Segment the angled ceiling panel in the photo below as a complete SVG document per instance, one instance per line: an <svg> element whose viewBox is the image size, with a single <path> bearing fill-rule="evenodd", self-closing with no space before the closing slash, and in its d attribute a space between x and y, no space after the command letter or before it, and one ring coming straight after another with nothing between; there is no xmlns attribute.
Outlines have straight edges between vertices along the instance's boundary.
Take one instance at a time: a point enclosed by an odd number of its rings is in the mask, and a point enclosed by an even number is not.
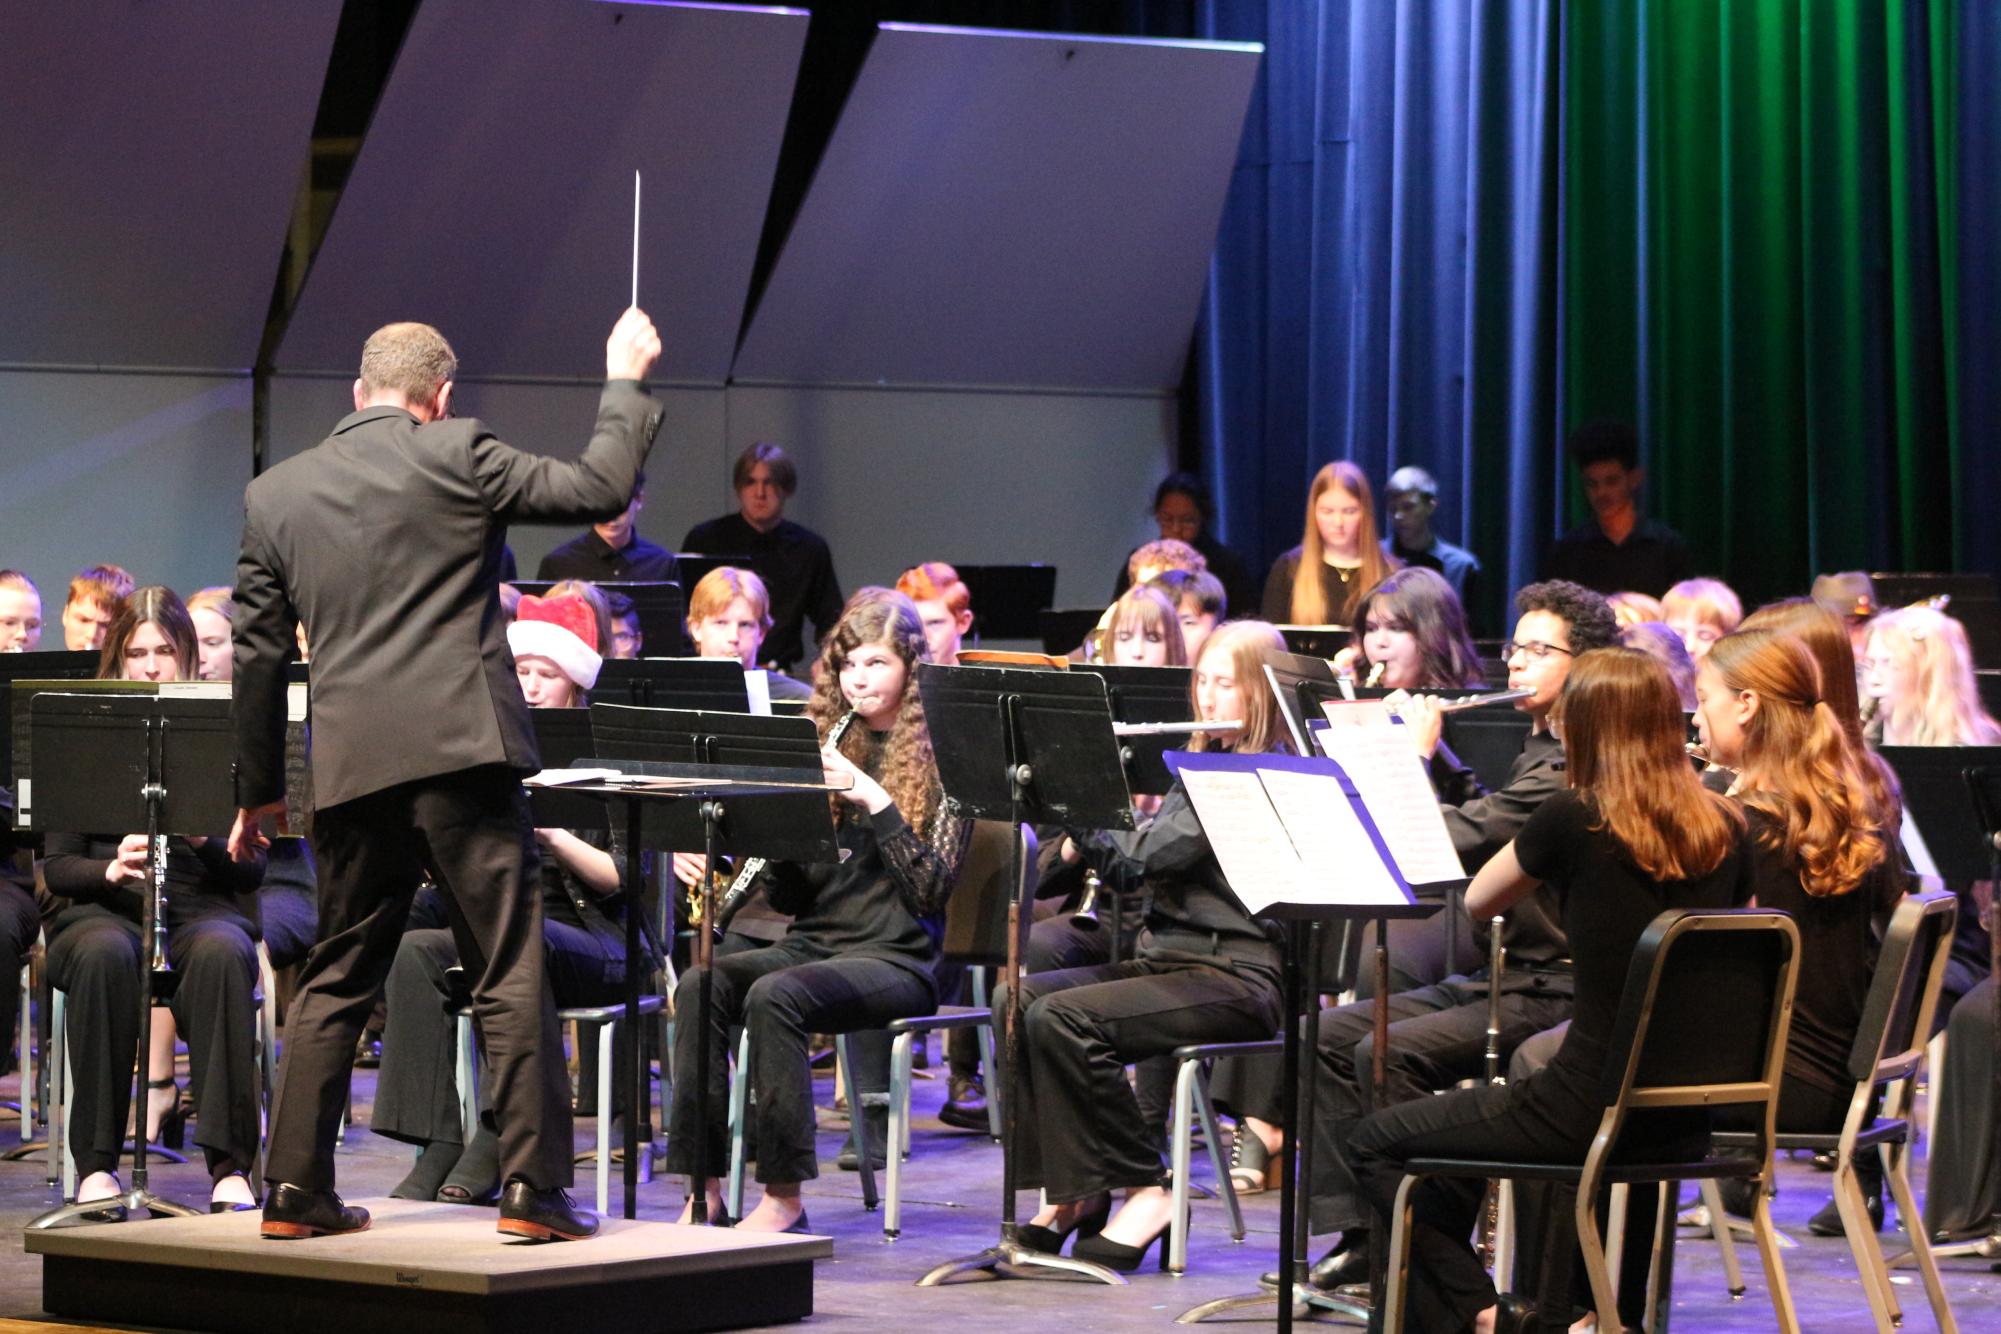
<svg viewBox="0 0 2001 1334"><path fill-rule="evenodd" d="M1161 390L1178 382L1262 49L1253 45L1075 37L884 24L875 40L746 334L733 375L746 382L992 385L1128 390Z"/></svg>
<svg viewBox="0 0 2001 1334"><path fill-rule="evenodd" d="M413 22L276 359L284 371L352 370L368 332L391 320L434 323L452 340L464 376L602 376L604 338L630 294L633 171L644 175L639 301L664 334L660 379L719 384L728 372L808 22L804 11L592 0L427 0Z"/></svg>
<svg viewBox="0 0 2001 1334"><path fill-rule="evenodd" d="M233 0L172 4L122 0L64 0L0 5L0 363L239 369L252 365L266 320L289 217L307 165L310 133L339 13L339 4Z"/></svg>

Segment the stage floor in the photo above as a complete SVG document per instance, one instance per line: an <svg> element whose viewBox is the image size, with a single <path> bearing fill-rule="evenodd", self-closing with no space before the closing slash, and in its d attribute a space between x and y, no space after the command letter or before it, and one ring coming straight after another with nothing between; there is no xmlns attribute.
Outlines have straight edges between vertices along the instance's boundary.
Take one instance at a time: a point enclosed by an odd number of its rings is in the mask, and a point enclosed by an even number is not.
<svg viewBox="0 0 2001 1334"><path fill-rule="evenodd" d="M881 1237L881 1214L862 1211L857 1178L832 1167L841 1145L841 1124L829 1119L819 1140L825 1174L804 1188L815 1232L832 1238L832 1257L814 1263L814 1325L873 1332L891 1325L942 1332L1062 1327L1065 1332L1168 1329L1176 1315L1197 1303L1254 1287L1258 1271L1273 1267L1277 1224L1276 1192L1245 1199L1249 1236L1241 1246L1230 1242L1220 1202L1196 1201L1189 1273L1178 1279L1148 1267L1119 1289L1065 1280L999 1281L977 1276L944 1288L917 1289L914 1281L936 1263L980 1249L997 1233L999 1149L983 1136L949 1130L934 1119L945 1081L919 1079L913 1158L906 1166L903 1238L892 1243ZM1870 1328L1865 1303L1844 1241L1807 1235L1804 1222L1826 1200L1827 1178L1801 1159L1782 1162L1775 1217L1799 1245L1785 1252L1788 1274L1804 1327L1812 1331L1860 1331ZM1710 1334L1763 1334L1773 1323L1752 1247L1739 1246L1750 1287L1742 1302L1728 1300L1716 1247L1683 1234L1676 1256L1676 1318L1680 1328ZM354 1129L338 1158L342 1192L357 1198L383 1196L409 1167L409 1148ZM1947 1289L1962 1329L2001 1328L2001 1280L1984 1260L1945 1261ZM42 1261L17 1243L0 1249L0 1320L81 1324L42 1313ZM0 1163L0 1224L19 1238L23 1224L54 1202L39 1161ZM501 1257L517 1251L539 1264L594 1264L587 1253L608 1243L513 1248L491 1232L492 1211L421 1206L478 1218L469 1236ZM205 1202L208 1178L196 1163L157 1168L154 1188L188 1203ZM664 1178L640 1188L640 1217L669 1222L680 1212L681 1186ZM1921 1287L1909 1271L1899 1271L1897 1288L1909 1331L1933 1328ZM373 1071L356 1071L357 1122L365 1127L374 1086ZM214 1328L213 1324L169 1321L163 1314L140 1328ZM12 1142L14 1121L0 1118L0 1148ZM137 1233L150 1224L101 1225L95 1230ZM831 1080L824 1077L816 1090L823 1105L833 1099ZM268 1243L274 1253L322 1244ZM589 1192L590 1168L579 1166L580 1194ZM0 1079L0 1097L13 1097L15 1078ZM1207 1164L1197 1155L1196 1180L1208 1180ZM588 1144L589 1122L579 1122L579 1144ZM1897 1249L1893 1222L1886 1248Z"/></svg>

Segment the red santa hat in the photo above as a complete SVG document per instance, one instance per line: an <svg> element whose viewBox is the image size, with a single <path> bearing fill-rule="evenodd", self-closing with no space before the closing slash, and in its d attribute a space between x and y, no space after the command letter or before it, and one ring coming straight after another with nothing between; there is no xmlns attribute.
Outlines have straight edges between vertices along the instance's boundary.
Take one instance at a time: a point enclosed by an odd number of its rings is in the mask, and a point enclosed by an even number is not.
<svg viewBox="0 0 2001 1334"><path fill-rule="evenodd" d="M593 688L603 661L597 649L597 622L595 612L582 596L572 594L543 598L531 594L522 596L515 621L508 626L508 641L515 658L542 657L551 661L581 690Z"/></svg>

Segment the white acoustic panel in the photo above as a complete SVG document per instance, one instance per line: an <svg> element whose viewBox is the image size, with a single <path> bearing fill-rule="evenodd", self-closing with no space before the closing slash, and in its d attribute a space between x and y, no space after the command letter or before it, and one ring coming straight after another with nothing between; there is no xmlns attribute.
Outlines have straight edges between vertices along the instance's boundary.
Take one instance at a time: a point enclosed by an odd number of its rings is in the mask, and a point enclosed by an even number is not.
<svg viewBox="0 0 2001 1334"><path fill-rule="evenodd" d="M604 337L630 296L633 172L644 174L639 299L664 335L661 379L720 384L732 356L808 21L804 11L592 0L426 0L411 26L276 359L281 370L350 370L369 331L394 319L436 324L453 343L465 375L602 378Z"/></svg>
<svg viewBox="0 0 2001 1334"><path fill-rule="evenodd" d="M733 374L740 381L1036 386L1115 389L1165 389L1178 383L1262 50L1258 45L1075 37L884 24L874 42L746 334Z"/></svg>
<svg viewBox="0 0 2001 1334"><path fill-rule="evenodd" d="M0 4L0 363L248 369L260 344L291 212L307 168L310 134L340 5L304 0L62 0Z"/></svg>
<svg viewBox="0 0 2001 1334"><path fill-rule="evenodd" d="M242 493L250 478L252 382L245 378L27 372L0 372L0 566L21 569L40 585L47 622L43 647L61 647L58 617L69 577L86 565L108 562L127 568L140 583L164 583L185 594L205 585L233 583L242 515Z"/></svg>

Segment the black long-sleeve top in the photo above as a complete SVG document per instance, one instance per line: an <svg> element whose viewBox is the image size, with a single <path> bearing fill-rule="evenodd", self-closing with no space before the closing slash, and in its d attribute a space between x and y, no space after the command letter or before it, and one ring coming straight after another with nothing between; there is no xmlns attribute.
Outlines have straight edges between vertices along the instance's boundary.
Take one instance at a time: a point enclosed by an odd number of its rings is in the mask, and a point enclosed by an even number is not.
<svg viewBox="0 0 2001 1334"><path fill-rule="evenodd" d="M876 814L864 816L845 807L836 831L844 859L836 863L774 863L764 874L771 907L794 918L787 938L802 938L834 955L881 959L901 965L932 983L947 900L955 885L971 835L971 823L942 808L934 786L934 813L921 837L894 803ZM879 747L872 751L861 767L878 779Z"/></svg>
<svg viewBox="0 0 2001 1334"><path fill-rule="evenodd" d="M1134 831L1101 831L1085 836L1079 845L1104 876L1138 886L1143 896L1144 930L1138 948L1140 958L1158 958L1178 955L1223 956L1235 968L1264 973L1276 980L1281 968L1280 951L1229 888L1209 840L1180 781L1164 796L1157 814Z"/></svg>
<svg viewBox="0 0 2001 1334"><path fill-rule="evenodd" d="M1531 732L1511 766L1508 781L1498 790L1489 790L1441 744L1432 762L1432 780L1439 795L1447 829L1468 873L1472 874L1520 832L1532 814L1558 792L1567 790L1563 750L1553 732ZM1554 889L1546 885L1508 910L1505 939L1509 963L1529 969L1566 962L1571 954L1560 903ZM1485 945L1489 922L1478 918L1474 923L1474 937Z"/></svg>
<svg viewBox="0 0 2001 1334"><path fill-rule="evenodd" d="M216 835L197 848L181 837L170 838L164 870L169 922L222 915L237 917L253 939L259 935L253 895L261 882L265 866L262 855L252 862L238 863L229 856L225 839ZM105 880L105 871L115 857L121 836L51 832L45 838L44 878L50 891L71 903L56 919L58 929L78 907L94 906L136 922L142 921L144 882L128 880L114 887Z"/></svg>

